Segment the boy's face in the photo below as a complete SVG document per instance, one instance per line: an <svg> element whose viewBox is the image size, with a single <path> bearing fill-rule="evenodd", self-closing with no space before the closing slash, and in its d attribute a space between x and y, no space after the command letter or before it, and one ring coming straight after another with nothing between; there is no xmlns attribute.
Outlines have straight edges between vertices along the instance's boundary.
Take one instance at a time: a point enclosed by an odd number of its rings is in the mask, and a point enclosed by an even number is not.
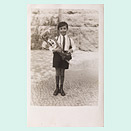
<svg viewBox="0 0 131 131"><path fill-rule="evenodd" d="M59 33L63 35L63 36L66 35L68 29L67 29L66 25L59 28Z"/></svg>

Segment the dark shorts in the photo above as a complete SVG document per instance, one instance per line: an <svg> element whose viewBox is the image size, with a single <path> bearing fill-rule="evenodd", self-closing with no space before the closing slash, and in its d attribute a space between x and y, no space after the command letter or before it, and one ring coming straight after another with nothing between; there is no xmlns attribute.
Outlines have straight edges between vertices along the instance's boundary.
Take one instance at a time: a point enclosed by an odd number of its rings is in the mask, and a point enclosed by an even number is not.
<svg viewBox="0 0 131 131"><path fill-rule="evenodd" d="M54 52L56 53L53 53L53 67L57 68L68 69L69 67L69 63L64 60L63 61L61 57L58 53Z"/></svg>

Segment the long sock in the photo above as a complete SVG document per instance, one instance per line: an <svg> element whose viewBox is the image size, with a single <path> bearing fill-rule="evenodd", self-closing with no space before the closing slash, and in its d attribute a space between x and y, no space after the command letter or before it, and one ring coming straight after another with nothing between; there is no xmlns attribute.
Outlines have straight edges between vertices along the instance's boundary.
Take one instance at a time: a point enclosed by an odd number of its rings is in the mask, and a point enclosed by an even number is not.
<svg viewBox="0 0 131 131"><path fill-rule="evenodd" d="M59 76L56 76L56 87L59 87Z"/></svg>
<svg viewBox="0 0 131 131"><path fill-rule="evenodd" d="M64 81L64 76L60 76L60 85L63 85Z"/></svg>
<svg viewBox="0 0 131 131"><path fill-rule="evenodd" d="M58 95L59 91L59 76L56 76L56 88L53 94L54 95L56 95L54 96Z"/></svg>
<svg viewBox="0 0 131 131"><path fill-rule="evenodd" d="M60 92L62 96L65 96L65 91L64 93L63 87L64 77L62 75L61 80L62 80L60 86Z"/></svg>

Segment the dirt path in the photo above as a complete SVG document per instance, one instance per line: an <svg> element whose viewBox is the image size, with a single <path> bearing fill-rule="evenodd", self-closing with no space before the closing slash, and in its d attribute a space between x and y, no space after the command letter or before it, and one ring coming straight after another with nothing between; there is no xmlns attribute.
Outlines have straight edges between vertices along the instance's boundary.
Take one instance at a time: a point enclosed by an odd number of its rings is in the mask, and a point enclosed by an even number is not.
<svg viewBox="0 0 131 131"><path fill-rule="evenodd" d="M98 99L98 69L97 71L98 63L98 56L97 52L88 53L88 52L77 51L73 54L73 58L71 62L70 69L66 70L66 74L64 86L64 91L65 89L66 95L64 97L59 94L58 96L53 96L53 92L55 88L55 71L53 67L52 69L52 53L48 51L40 50L35 50L31 51L31 96L32 100L31 103L32 105L43 106L93 106L97 105Z"/></svg>

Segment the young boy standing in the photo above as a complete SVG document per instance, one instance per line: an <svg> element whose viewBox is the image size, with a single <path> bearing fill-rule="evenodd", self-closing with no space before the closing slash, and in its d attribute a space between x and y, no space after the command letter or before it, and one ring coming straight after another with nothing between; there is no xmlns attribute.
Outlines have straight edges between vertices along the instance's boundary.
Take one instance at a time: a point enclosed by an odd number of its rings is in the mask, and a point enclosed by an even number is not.
<svg viewBox="0 0 131 131"><path fill-rule="evenodd" d="M57 96L59 92L62 96L65 96L65 91L64 93L63 87L64 81L65 69L68 69L69 67L69 63L65 60L63 60L61 56L59 54L57 49L52 50L53 52L53 67L55 68L56 74L55 79L56 77L56 88L53 94L53 95ZM64 52L73 53L73 51L74 51L76 47L73 40L67 35L68 28L68 24L65 22L60 22L58 25L58 29L59 35L57 39L57 41L59 45Z"/></svg>

